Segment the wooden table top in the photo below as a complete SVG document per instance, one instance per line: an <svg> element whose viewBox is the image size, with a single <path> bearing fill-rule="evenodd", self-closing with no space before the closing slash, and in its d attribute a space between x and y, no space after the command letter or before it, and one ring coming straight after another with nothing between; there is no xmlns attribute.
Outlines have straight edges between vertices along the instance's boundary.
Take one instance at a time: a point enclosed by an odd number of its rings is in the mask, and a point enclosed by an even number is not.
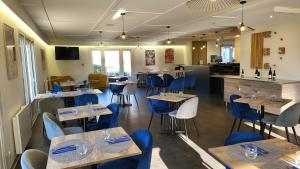
<svg viewBox="0 0 300 169"><path fill-rule="evenodd" d="M281 112L285 110L289 107L293 105L294 103L292 99L274 99L273 101L271 97L259 97L255 99L253 99L249 97L244 97L234 100L235 102L240 103L245 103L251 105L251 107L257 107L258 110L261 107L259 106L264 106L265 108L265 112L266 112L277 115L281 113Z"/></svg>
<svg viewBox="0 0 300 169"><path fill-rule="evenodd" d="M101 93L103 92L98 89L92 89L90 90L85 92L81 91L71 91L61 92L54 94L56 93L45 93L39 94L34 98L37 99L54 98L70 97L74 97L79 96L85 94L103 94Z"/></svg>
<svg viewBox="0 0 300 169"><path fill-rule="evenodd" d="M126 80L128 81L116 82L111 82L108 84L113 85L125 86L127 84L135 84L138 82L134 81Z"/></svg>
<svg viewBox="0 0 300 169"><path fill-rule="evenodd" d="M300 151L300 147L286 141L287 140L273 139L269 139L267 140L260 141L254 142L249 142L252 143L259 143L269 145L274 145L281 150L282 150L283 154L278 158L274 161L274 159L270 158L265 160L261 160L255 163L250 162L252 163L245 161L247 160L240 160L236 158L233 158L228 152L240 145L234 145L219 147L213 148L209 148L208 151L214 156L227 166L233 169L256 169L261 168L264 164L264 166L275 163L277 161L281 160L293 163L295 160L295 152Z"/></svg>
<svg viewBox="0 0 300 169"><path fill-rule="evenodd" d="M87 108L90 106L76 106L78 107L74 107L62 108L58 109L58 115L59 121L65 121L79 119L90 117L105 115L112 114L112 113L108 108L100 110L93 110L93 112L89 112L91 111ZM104 108L106 107L100 104L95 104L91 106L93 107L91 108ZM73 110L77 110L78 113L77 114L73 113L67 114L61 114L62 112L73 111Z"/></svg>
<svg viewBox="0 0 300 169"><path fill-rule="evenodd" d="M67 87L78 86L83 85L83 83L74 81L63 81L65 82L60 82L60 86L63 87Z"/></svg>
<svg viewBox="0 0 300 169"><path fill-rule="evenodd" d="M132 143L128 150L123 151L118 153L107 153L95 146L94 147L90 154L86 157L78 161L67 163L61 163L54 161L49 155L48 158L47 165L47 169L65 169L78 168L92 165L96 164L100 164L105 162L119 159L133 156L141 154L142 152L132 140L130 140ZM83 139L88 141L93 145L95 144L97 136L103 132L102 130L96 130L98 131L84 132L86 133L75 134L57 137L55 138L51 141L50 150L51 153L51 149L55 147L59 144L66 141L77 139ZM115 128L108 129L109 133L113 133L123 135L128 135L123 128L119 127Z"/></svg>
<svg viewBox="0 0 300 169"><path fill-rule="evenodd" d="M181 96L177 93L165 93L165 95L161 95L149 96L146 98L151 99L160 100L169 102L173 102L175 103L180 102L185 100L190 99L194 97L196 97L196 95L188 94L184 94Z"/></svg>

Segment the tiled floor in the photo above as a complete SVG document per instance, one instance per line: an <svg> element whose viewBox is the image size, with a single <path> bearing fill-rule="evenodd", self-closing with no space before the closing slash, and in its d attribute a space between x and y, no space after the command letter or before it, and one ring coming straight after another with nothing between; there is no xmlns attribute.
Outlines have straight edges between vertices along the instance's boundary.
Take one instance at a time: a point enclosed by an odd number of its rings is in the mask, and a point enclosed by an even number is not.
<svg viewBox="0 0 300 169"><path fill-rule="evenodd" d="M230 111L226 111L224 102L220 96L210 96L199 94L199 105L197 119L197 123L200 136L198 137L192 123L188 123L189 133L189 140L184 136L180 135L160 134L160 117L155 115L150 129L154 138L152 168L163 169L167 168L172 169L190 169L213 168L217 168L222 167L207 153L207 149L211 147L222 146L225 139L229 132L232 122ZM150 114L145 97L146 93L144 89L138 89L137 95L139 103L139 112L133 98L132 100L133 106L129 108L122 108L120 114L120 124L129 134L136 130L147 128L151 113ZM42 121L40 117L34 127L33 136L28 147L29 148L33 148L40 149L48 153L49 142L42 134ZM108 106L111 95L107 89L99 98L100 103ZM251 130L251 127L243 124L241 130ZM284 132L275 129L274 131L285 137Z"/></svg>

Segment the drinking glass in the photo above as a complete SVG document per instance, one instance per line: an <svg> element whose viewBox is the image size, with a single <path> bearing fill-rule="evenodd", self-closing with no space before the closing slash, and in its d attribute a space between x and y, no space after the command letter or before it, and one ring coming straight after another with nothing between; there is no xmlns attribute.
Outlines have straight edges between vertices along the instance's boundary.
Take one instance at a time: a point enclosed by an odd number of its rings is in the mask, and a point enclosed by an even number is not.
<svg viewBox="0 0 300 169"><path fill-rule="evenodd" d="M256 159L258 154L257 151L257 147L254 145L245 145L245 154L246 158L252 160Z"/></svg>
<svg viewBox="0 0 300 169"><path fill-rule="evenodd" d="M92 102L88 102L87 105L88 111L91 113L93 113L93 103Z"/></svg>
<svg viewBox="0 0 300 169"><path fill-rule="evenodd" d="M74 115L77 115L78 114L78 110L77 109L73 109L71 110Z"/></svg>
<svg viewBox="0 0 300 169"><path fill-rule="evenodd" d="M183 91L179 91L179 96L183 96Z"/></svg>
<svg viewBox="0 0 300 169"><path fill-rule="evenodd" d="M300 163L300 151L297 151L295 157L295 162L299 167Z"/></svg>
<svg viewBox="0 0 300 169"><path fill-rule="evenodd" d="M79 143L77 144L76 145L76 152L81 155L85 155L87 153L88 149L87 145L85 144Z"/></svg>
<svg viewBox="0 0 300 169"><path fill-rule="evenodd" d="M103 133L104 139L105 140L109 140L110 138L110 132L106 129L105 128L103 132L105 133Z"/></svg>

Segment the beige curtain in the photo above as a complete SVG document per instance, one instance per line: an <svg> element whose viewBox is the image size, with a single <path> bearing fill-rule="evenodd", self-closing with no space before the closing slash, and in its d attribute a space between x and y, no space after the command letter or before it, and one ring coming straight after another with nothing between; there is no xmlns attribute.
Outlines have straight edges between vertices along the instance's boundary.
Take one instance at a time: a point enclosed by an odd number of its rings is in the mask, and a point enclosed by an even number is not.
<svg viewBox="0 0 300 169"><path fill-rule="evenodd" d="M263 48L264 44L265 32L260 32L262 33L256 33L252 34L251 41L251 68L262 68L263 66Z"/></svg>

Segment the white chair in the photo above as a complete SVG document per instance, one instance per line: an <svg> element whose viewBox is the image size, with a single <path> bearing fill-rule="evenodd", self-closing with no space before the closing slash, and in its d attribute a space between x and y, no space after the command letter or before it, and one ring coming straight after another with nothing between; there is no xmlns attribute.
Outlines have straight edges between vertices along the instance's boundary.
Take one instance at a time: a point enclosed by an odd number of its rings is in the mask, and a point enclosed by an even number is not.
<svg viewBox="0 0 300 169"><path fill-rule="evenodd" d="M176 119L179 119L184 121L185 133L187 137L188 135L186 123L186 120L191 119L192 119L196 130L199 137L199 132L197 127L196 125L195 118L197 114L198 108L198 97L194 97L184 102L179 108L179 109L169 113L169 115L171 118L172 131L174 131L174 123Z"/></svg>
<svg viewBox="0 0 300 169"><path fill-rule="evenodd" d="M44 114L43 112L43 120L45 127L48 139L51 140L56 137L57 137L70 134L82 133L83 131L84 130L80 127L73 127L63 128L60 124L56 117L53 115L49 113L45 112Z"/></svg>
<svg viewBox="0 0 300 169"><path fill-rule="evenodd" d="M46 169L47 161L48 158L47 154L39 150L31 149L29 150L27 150L22 154L21 159L21 168L24 169Z"/></svg>
<svg viewBox="0 0 300 169"><path fill-rule="evenodd" d="M124 96L124 99L126 96L130 104L130 96L133 95L135 99L135 100L139 111L139 107L137 99L135 93L136 93L137 85L136 83L127 83L123 89L122 93L120 94Z"/></svg>

